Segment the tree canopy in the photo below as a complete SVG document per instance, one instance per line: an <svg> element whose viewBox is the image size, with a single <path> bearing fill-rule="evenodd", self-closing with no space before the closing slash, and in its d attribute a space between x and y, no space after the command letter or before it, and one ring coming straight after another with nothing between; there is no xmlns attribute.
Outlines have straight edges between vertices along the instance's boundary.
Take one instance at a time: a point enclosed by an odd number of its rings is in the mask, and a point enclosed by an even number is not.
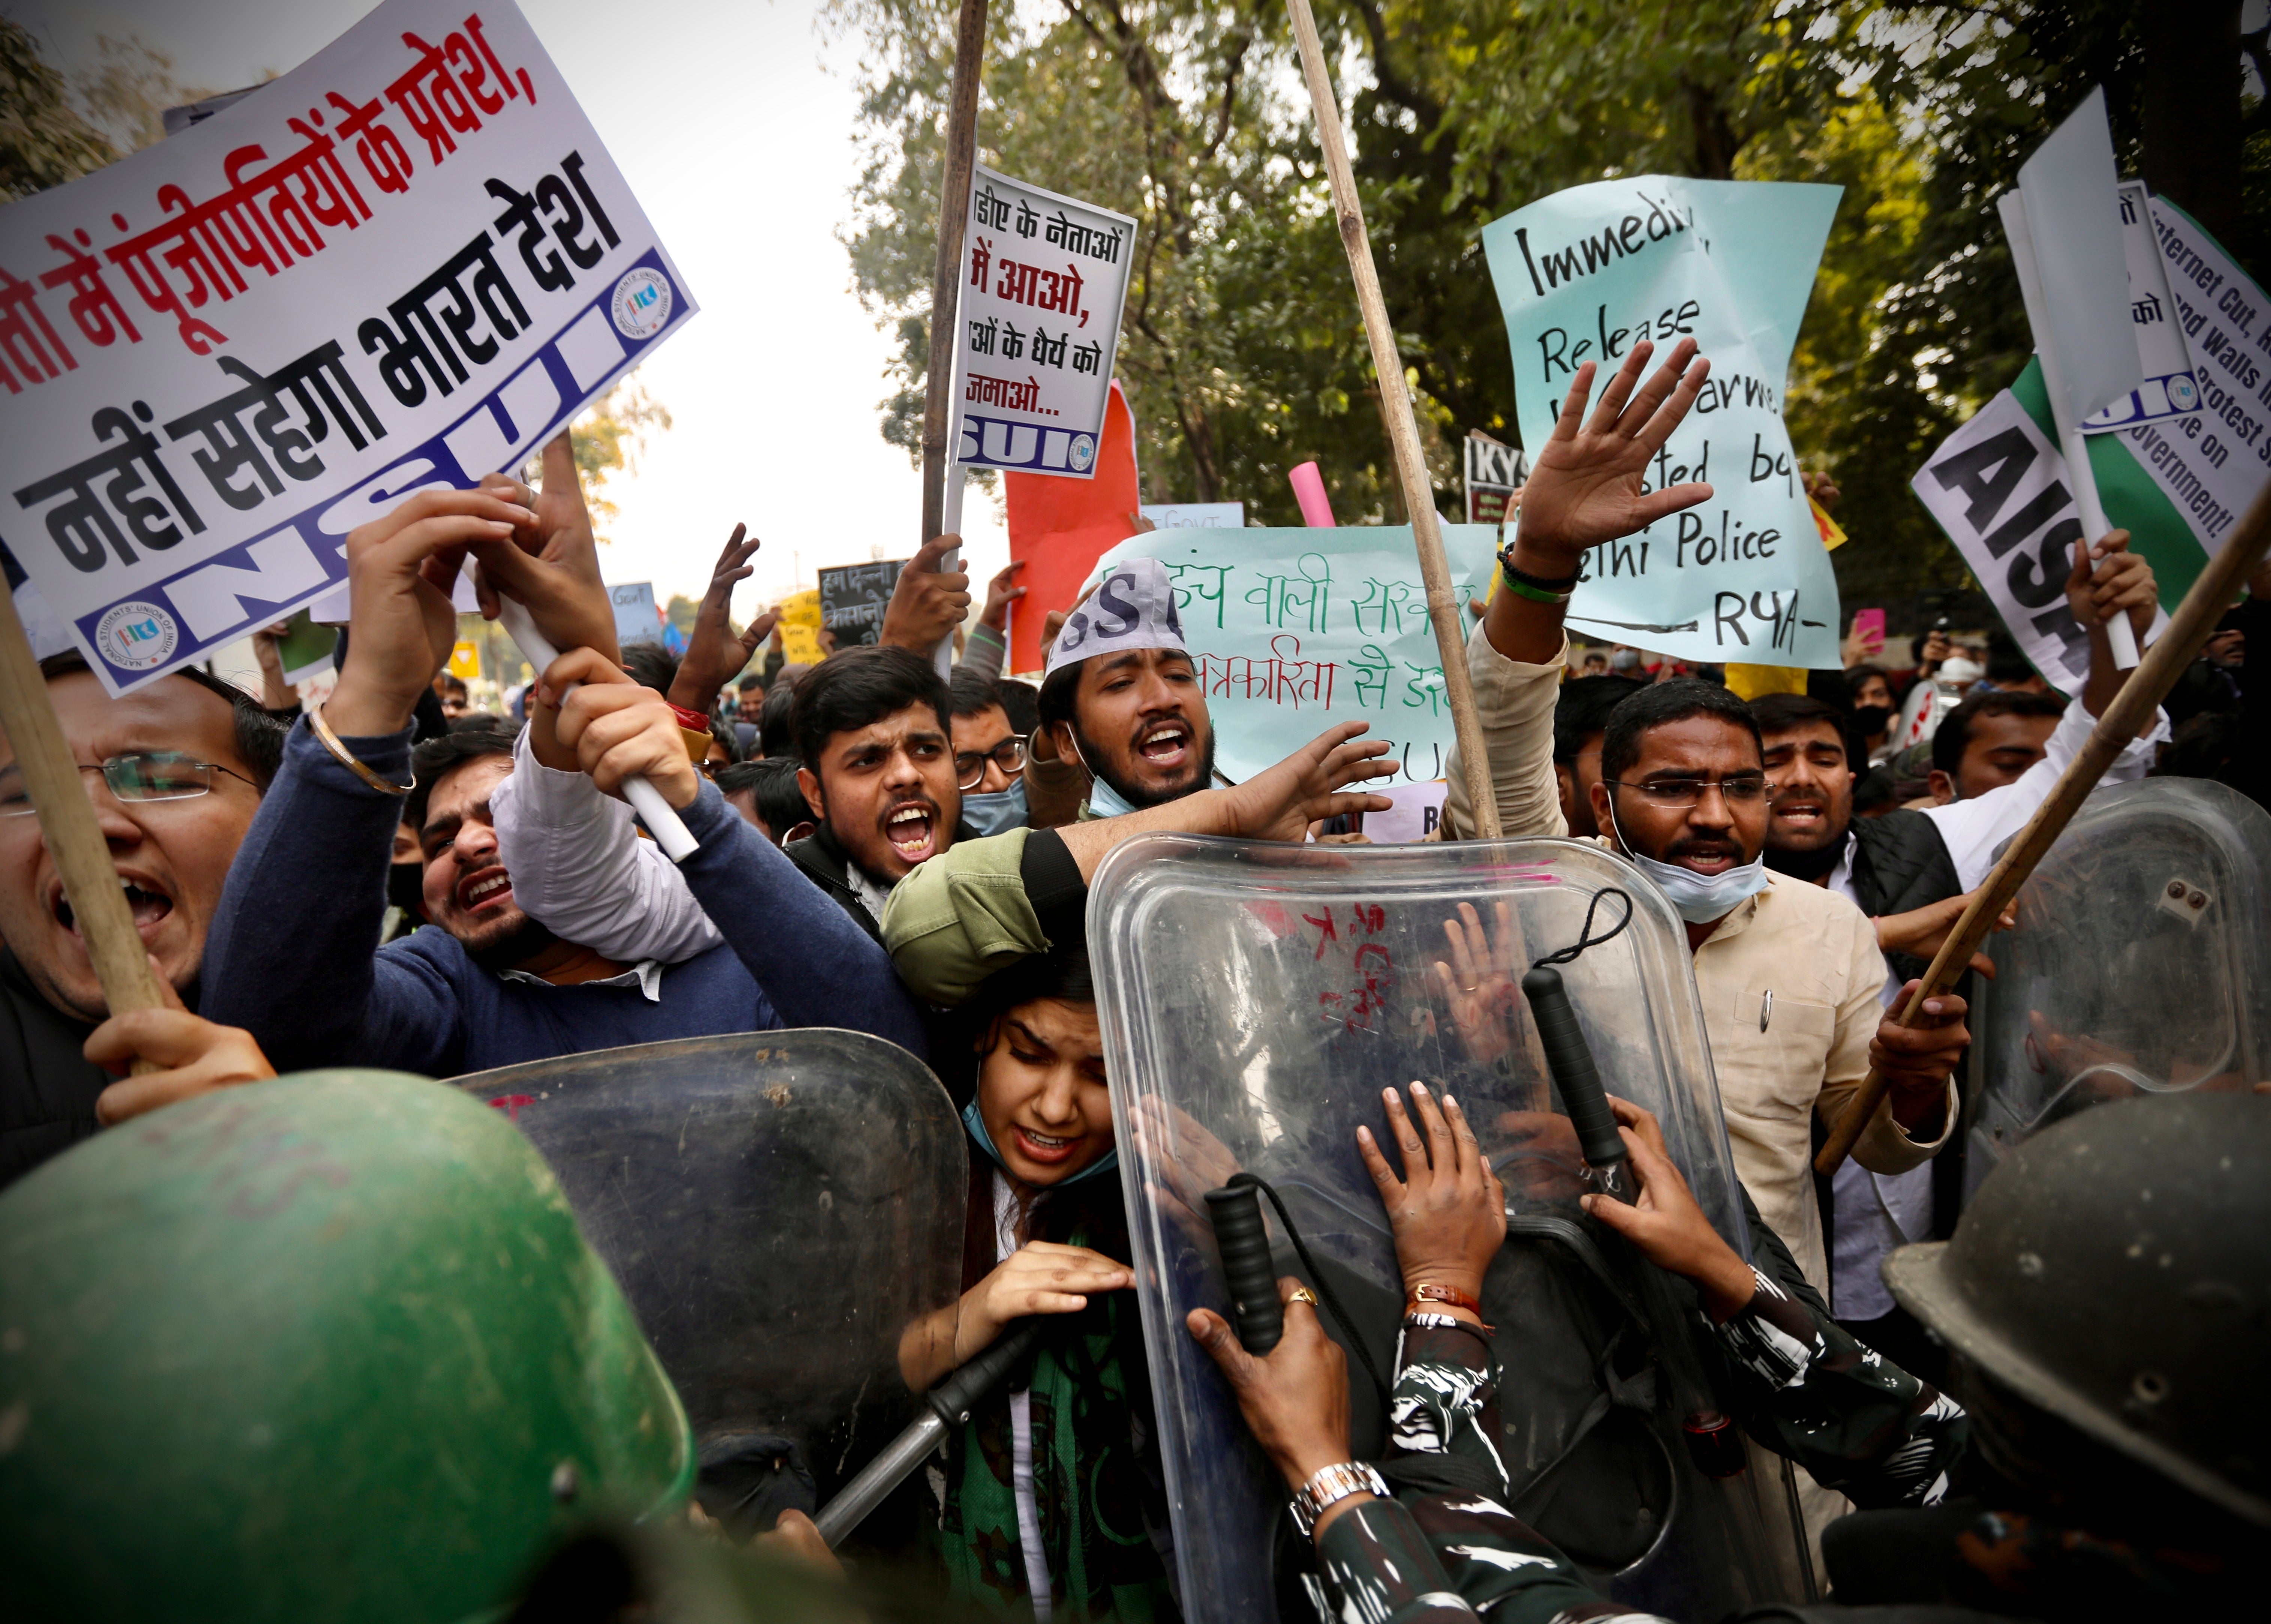
<svg viewBox="0 0 2271 1624"><path fill-rule="evenodd" d="M2105 86L2122 160L2215 229L2245 263L2258 263L2269 132L2242 63L2263 58L2264 35L2239 36L2239 0L1975 0L1964 4L1871 4L1811 0L1317 0L1382 283L1416 399L1439 508L1456 504L1458 442L1470 428L1515 439L1508 346L1478 235L1487 222L1552 190L1622 174L1831 182L1846 188L1792 368L1787 417L1803 459L1838 479L1853 543L1835 555L1849 598L1883 603L1964 578L1961 564L1905 486L1929 448L2018 373L2029 344L1993 203L2025 157L2096 82ZM979 130L980 159L1021 178L1132 214L1140 225L1118 369L1136 413L1147 500L1240 500L1264 523L1299 522L1284 471L1315 457L1344 519L1403 518L1378 397L1281 0L1052 0L992 9ZM861 295L900 338L895 392L882 403L885 438L919 451L932 264L956 5L949 0L832 0L835 26L861 37L863 173L845 236Z"/></svg>

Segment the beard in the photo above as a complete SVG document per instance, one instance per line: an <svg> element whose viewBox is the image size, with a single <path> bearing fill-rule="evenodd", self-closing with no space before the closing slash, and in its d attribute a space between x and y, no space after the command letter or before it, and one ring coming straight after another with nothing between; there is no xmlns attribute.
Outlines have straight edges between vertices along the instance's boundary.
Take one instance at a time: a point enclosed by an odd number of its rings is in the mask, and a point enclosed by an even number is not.
<svg viewBox="0 0 2271 1624"><path fill-rule="evenodd" d="M517 966L558 942L555 934L532 918L523 913L517 920L502 921L486 927L472 938L458 937L470 959L480 968L493 974Z"/></svg>
<svg viewBox="0 0 2271 1624"><path fill-rule="evenodd" d="M1207 730L1204 749L1188 779L1166 789L1155 791L1129 783L1113 767L1107 755L1088 738L1076 721L1069 725L1081 757L1093 775L1101 779L1132 807L1139 810L1172 802L1205 787L1211 780L1215 765L1216 737L1210 725Z"/></svg>

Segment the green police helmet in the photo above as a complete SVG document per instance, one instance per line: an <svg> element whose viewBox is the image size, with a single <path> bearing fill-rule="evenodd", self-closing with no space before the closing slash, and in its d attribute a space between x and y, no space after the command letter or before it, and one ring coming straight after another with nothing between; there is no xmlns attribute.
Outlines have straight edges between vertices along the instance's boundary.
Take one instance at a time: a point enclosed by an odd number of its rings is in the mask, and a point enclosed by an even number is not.
<svg viewBox="0 0 2271 1624"><path fill-rule="evenodd" d="M607 1270L585 1244L550 1171L506 1119L449 1087L397 1074L339 1069L223 1091L155 1113L74 1148L0 1194L0 1558L13 1619L454 1621L498 1615L564 1532L597 1513L649 1518L683 1505L696 1467L685 1413Z"/></svg>

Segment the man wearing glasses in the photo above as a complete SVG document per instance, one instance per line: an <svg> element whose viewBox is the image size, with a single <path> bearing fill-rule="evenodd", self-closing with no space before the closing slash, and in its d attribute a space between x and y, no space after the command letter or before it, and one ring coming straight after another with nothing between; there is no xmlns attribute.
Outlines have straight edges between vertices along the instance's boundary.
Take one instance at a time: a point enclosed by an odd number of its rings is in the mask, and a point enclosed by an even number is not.
<svg viewBox="0 0 2271 1624"><path fill-rule="evenodd" d="M194 1008L209 926L217 912L227 872L279 760L284 731L250 697L192 668L113 700L77 653L58 653L41 661L50 698L89 793L138 928L161 978ZM108 1011L53 860L4 737L0 739L0 1186L99 1129L98 1098L115 1079L82 1056L82 1044Z"/></svg>
<svg viewBox="0 0 2271 1624"><path fill-rule="evenodd" d="M1029 825L1024 776L1028 741L1016 732L997 682L966 667L957 667L951 680L952 740L964 822L978 837L991 836Z"/></svg>

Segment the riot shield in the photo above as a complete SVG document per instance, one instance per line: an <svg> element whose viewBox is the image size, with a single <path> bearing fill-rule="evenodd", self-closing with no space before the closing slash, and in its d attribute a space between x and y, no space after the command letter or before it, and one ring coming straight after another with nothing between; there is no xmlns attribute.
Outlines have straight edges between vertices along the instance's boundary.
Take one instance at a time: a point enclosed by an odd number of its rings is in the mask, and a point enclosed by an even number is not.
<svg viewBox="0 0 2271 1624"><path fill-rule="evenodd" d="M458 1077L456 1085L512 1117L554 1170L592 1248L608 1263L683 1402L708 1464L719 1440L756 1434L785 1438L800 1448L823 1502L914 1418L920 1398L899 1376L899 1339L909 1325L957 1298L967 1173L965 1135L942 1086L904 1049L859 1032L816 1028L708 1037L589 1053Z"/></svg>
<svg viewBox="0 0 2271 1624"><path fill-rule="evenodd" d="M1980 980L1980 1009L1972 1022L1977 1097L1967 1138L1966 1196L2018 1144L2042 1129L2089 1106L2143 1093L2260 1088L2271 1080L2271 816L2252 801L2213 781L2157 778L2097 790L2020 891L2015 927L1988 939L1997 977Z"/></svg>
<svg viewBox="0 0 2271 1624"><path fill-rule="evenodd" d="M1746 1257L1749 1247L1683 930L1661 895L1621 860L1592 845L1552 839L1378 848L1263 846L1152 834L1119 846L1094 878L1088 916L1120 1142L1136 1174L1127 1180L1142 1311L1158 1401L1185 1610L1196 1624L1270 1620L1281 1592L1271 1567L1284 1489L1250 1439L1218 1372L1183 1329L1192 1307L1226 1312L1229 1294L1203 1195L1244 1169L1273 1185L1382 1374L1390 1372L1404 1299L1388 1221L1352 1137L1359 1122L1385 1133L1380 1090L1418 1078L1456 1094L1508 1188L1509 1238L1485 1283L1483 1311L1508 1372L1500 1399L1516 1513L1558 1543L1617 1602L1673 1617L1716 1617L1776 1595L1781 1478L1705 1476L1681 1439L1682 1419L1713 1406L1715 1374L1684 1285L1651 1269L1578 1207L1582 1166L1516 983L1537 959L1590 937L1596 943L1559 968L1606 1088L1657 1114L1669 1146L1714 1225ZM1349 1363L1359 1455L1381 1453L1381 1407L1359 1359ZM1445 931L1471 904L1488 951L1460 961ZM1275 1272L1306 1274L1277 1233Z"/></svg>

